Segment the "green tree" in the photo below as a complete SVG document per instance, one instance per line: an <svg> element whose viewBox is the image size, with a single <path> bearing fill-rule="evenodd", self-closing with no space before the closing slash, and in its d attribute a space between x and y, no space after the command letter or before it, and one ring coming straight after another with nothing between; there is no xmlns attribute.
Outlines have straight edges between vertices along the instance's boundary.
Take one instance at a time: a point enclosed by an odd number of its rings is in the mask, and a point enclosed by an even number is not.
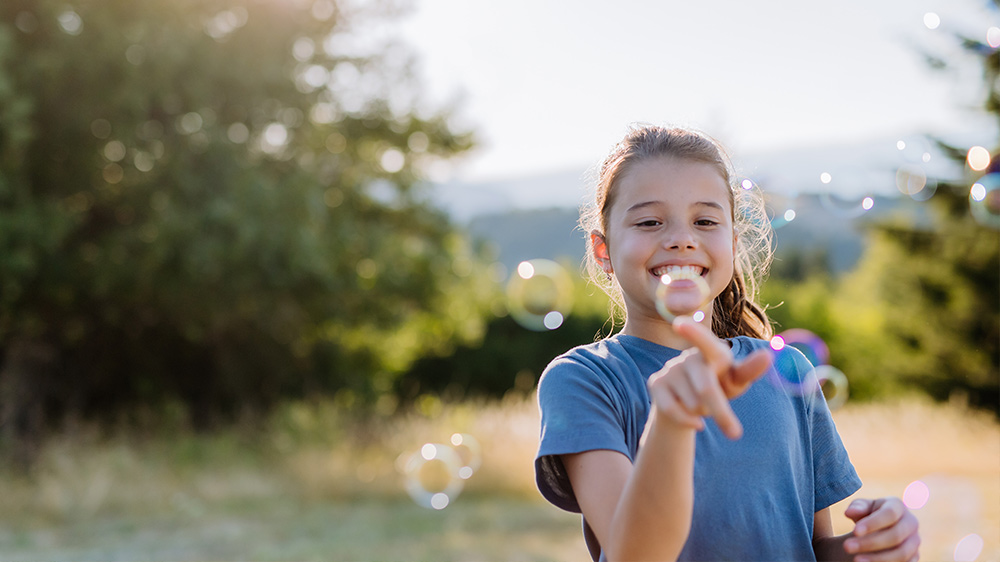
<svg viewBox="0 0 1000 562"><path fill-rule="evenodd" d="M428 201L426 175L429 167L472 146L472 135L449 126L449 109L425 109L402 46L366 46L365 40L396 7L385 3L351 3L328 0L4 0L0 5L0 391L0 421L8 435L29 433L53 413L103 414L139 404L181 401L201 423L249 407L265 407L278 397L338 391L349 401L371 401L419 356L443 352L482 336L490 286L478 253Z"/></svg>
<svg viewBox="0 0 1000 562"><path fill-rule="evenodd" d="M929 225L890 220L871 229L870 244L857 270L842 280L830 306L838 327L835 349L842 349L843 369L868 385L889 388L917 387L942 400L959 393L976 406L991 409L1000 415L1000 231L976 221L970 210L970 187L985 173L965 167L965 176L955 181L939 181L935 195L926 203L932 212ZM982 60L986 111L1000 121L1000 96L997 79L1000 75L1000 51L973 39L959 38L968 51ZM964 164L968 149L941 144L954 159ZM1000 170L996 161L991 172Z"/></svg>

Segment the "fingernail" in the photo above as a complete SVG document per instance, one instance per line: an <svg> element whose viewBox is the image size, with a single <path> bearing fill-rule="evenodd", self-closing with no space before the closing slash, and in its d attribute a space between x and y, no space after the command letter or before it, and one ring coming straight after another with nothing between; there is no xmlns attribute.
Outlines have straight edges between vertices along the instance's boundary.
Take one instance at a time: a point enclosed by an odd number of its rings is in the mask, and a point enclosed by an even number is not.
<svg viewBox="0 0 1000 562"><path fill-rule="evenodd" d="M866 524L860 523L855 526L855 530L854 534L860 536L866 534L867 530Z"/></svg>
<svg viewBox="0 0 1000 562"><path fill-rule="evenodd" d="M853 553L857 551L859 547L859 542L852 539L848 539L844 544L845 550L849 553Z"/></svg>

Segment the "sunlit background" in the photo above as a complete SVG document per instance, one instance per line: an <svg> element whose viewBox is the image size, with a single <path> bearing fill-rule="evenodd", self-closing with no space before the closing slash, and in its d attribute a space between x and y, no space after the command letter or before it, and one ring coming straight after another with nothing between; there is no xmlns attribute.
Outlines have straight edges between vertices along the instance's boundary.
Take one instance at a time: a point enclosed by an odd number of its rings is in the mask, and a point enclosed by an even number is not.
<svg viewBox="0 0 1000 562"><path fill-rule="evenodd" d="M5 560L258 559L417 560L586 560L579 518L545 503L535 490L532 462L539 432L533 388L553 356L621 327L607 297L581 273L585 239L576 225L597 163L633 122L701 128L727 145L737 165L739 189L764 195L777 258L759 298L776 324L771 347L779 364L798 348L816 367L803 383L771 373L761 381L797 395L824 396L865 486L859 497L899 496L921 519L924 560L1000 561L1000 166L998 158L1000 11L995 2L964 0L647 2L398 0L2 0L0 14L0 558ZM658 294L665 318L678 298L666 278ZM833 507L836 532L849 532L844 502Z"/></svg>

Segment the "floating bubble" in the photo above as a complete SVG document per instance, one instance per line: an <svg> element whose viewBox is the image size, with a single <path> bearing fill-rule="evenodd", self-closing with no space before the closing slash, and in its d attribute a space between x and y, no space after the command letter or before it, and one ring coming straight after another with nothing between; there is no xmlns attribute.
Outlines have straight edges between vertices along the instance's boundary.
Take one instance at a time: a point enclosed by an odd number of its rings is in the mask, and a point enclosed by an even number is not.
<svg viewBox="0 0 1000 562"><path fill-rule="evenodd" d="M695 269L688 267L674 269L669 273L662 276L656 290L656 309L665 320L672 322L677 316L691 316L697 321L703 320L705 316L704 308L711 302L710 290L706 281Z"/></svg>
<svg viewBox="0 0 1000 562"><path fill-rule="evenodd" d="M922 508L928 501L930 493L928 487L924 482L918 480L911 483L905 488L902 499L904 503L909 509L914 510Z"/></svg>
<svg viewBox="0 0 1000 562"><path fill-rule="evenodd" d="M772 349L778 351L786 345L794 347L803 353L813 366L823 365L829 363L829 349L826 343L816 334L808 330L800 328L793 328L783 331L772 339ZM775 339L780 339L780 348L775 348Z"/></svg>
<svg viewBox="0 0 1000 562"><path fill-rule="evenodd" d="M821 365L816 368L815 375L830 410L835 410L841 407L847 401L849 393L848 379L842 371L830 365Z"/></svg>
<svg viewBox="0 0 1000 562"><path fill-rule="evenodd" d="M925 171L922 166L916 165L903 165L896 171L896 185L898 190L903 194L908 196L917 201L926 201L936 192L936 185L933 181L929 182Z"/></svg>
<svg viewBox="0 0 1000 562"><path fill-rule="evenodd" d="M824 172L820 174L820 180L823 184L827 184L831 183L832 179L832 175L828 172Z"/></svg>
<svg viewBox="0 0 1000 562"><path fill-rule="evenodd" d="M972 533L962 538L957 544L954 551L954 558L955 562L973 562L978 558L982 551L984 545L984 541L978 534Z"/></svg>
<svg viewBox="0 0 1000 562"><path fill-rule="evenodd" d="M995 49L1000 48L1000 27L992 26L987 30L986 37L987 43L991 48Z"/></svg>
<svg viewBox="0 0 1000 562"><path fill-rule="evenodd" d="M412 499L422 507L438 510L444 509L456 498L463 488L464 480L461 476L462 460L456 451L450 446L444 444L428 443L422 446L420 451L409 457L403 468L406 490Z"/></svg>
<svg viewBox="0 0 1000 562"><path fill-rule="evenodd" d="M819 382L816 376L815 368L809 361L801 362L801 355L794 346L788 345L782 336L778 335L771 338L770 347L774 351L772 368L768 371L767 378L774 385L789 394L799 396L815 394L820 388Z"/></svg>
<svg viewBox="0 0 1000 562"><path fill-rule="evenodd" d="M464 480L470 478L481 465L482 460L481 455L481 448L477 440L471 435L463 433L456 433L451 436L451 442L455 451L460 458L461 464L459 471L459 477Z"/></svg>
<svg viewBox="0 0 1000 562"><path fill-rule="evenodd" d="M970 193L970 210L974 218L982 225L1000 230L1000 172L995 172L984 176L971 186Z"/></svg>
<svg viewBox="0 0 1000 562"><path fill-rule="evenodd" d="M523 327L536 331L553 330L561 326L566 316L570 313L573 303L573 287L571 279L562 266L553 261L545 259L533 259L519 264L515 275L509 280L506 292L509 312L514 320Z"/></svg>
<svg viewBox="0 0 1000 562"><path fill-rule="evenodd" d="M854 218L863 214L874 206L874 199L869 196L845 198L828 193L822 193L819 198L822 206L829 211L839 216L846 218Z"/></svg>

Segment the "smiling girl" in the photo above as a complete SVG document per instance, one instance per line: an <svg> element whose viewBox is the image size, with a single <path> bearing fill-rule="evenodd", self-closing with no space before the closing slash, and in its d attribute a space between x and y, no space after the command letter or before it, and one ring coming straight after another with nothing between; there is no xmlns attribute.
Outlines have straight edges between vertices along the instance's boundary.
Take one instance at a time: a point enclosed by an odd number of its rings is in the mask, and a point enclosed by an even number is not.
<svg viewBox="0 0 1000 562"><path fill-rule="evenodd" d="M584 535L594 560L852 560L864 562L917 560L919 540L917 520L897 498L855 499L844 514L856 523L852 534L833 536L830 506L854 494L861 486L821 394L790 394L760 377L776 367L786 380L804 380L811 368L804 355L774 367L767 343L772 331L765 311L754 302L756 288L770 261L770 233L759 195L735 185L730 161L720 145L702 133L686 129L645 126L632 129L604 161L599 171L595 205L584 215L591 269L626 313L621 331L597 342L572 349L549 363L539 383L538 398L542 416L541 439L535 467L539 491L557 507L583 514ZM685 315L668 322L656 308L661 276L698 277L709 290L700 323Z"/></svg>

